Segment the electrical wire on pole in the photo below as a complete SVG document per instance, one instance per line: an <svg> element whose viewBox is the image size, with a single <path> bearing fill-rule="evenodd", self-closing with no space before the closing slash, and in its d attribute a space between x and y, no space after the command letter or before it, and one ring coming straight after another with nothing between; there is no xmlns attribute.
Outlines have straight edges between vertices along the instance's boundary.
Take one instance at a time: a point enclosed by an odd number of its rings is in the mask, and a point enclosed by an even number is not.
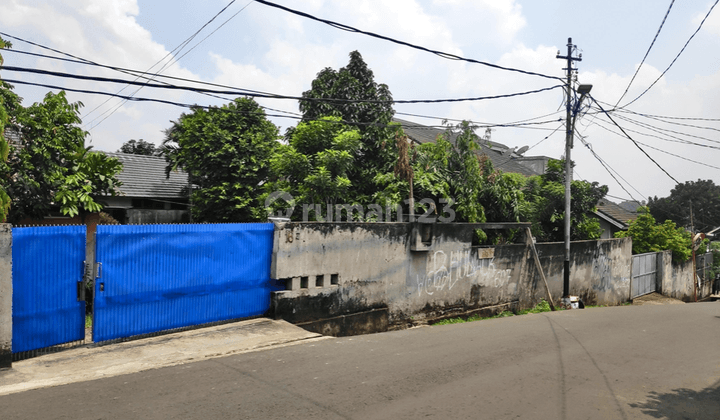
<svg viewBox="0 0 720 420"><path fill-rule="evenodd" d="M573 67L573 62L582 60L581 54L576 57L573 54L577 47L572 43L572 38L568 38L567 51L567 56L561 56L559 50L556 58L566 60L567 67L562 70L566 70L566 131L565 154L565 202L564 223L565 254L563 270L563 299L569 299L570 256L571 198L572 165L571 158L571 153L573 137L573 131L572 105L573 91L572 84L573 74L576 70Z"/></svg>

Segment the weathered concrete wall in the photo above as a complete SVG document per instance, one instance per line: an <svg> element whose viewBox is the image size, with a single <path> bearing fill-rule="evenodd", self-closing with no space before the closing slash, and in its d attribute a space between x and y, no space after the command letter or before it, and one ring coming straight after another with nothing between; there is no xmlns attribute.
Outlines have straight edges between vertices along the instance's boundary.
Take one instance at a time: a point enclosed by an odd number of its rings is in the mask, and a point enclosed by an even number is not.
<svg viewBox="0 0 720 420"><path fill-rule="evenodd" d="M288 290L276 292L273 297L274 316L302 325L316 323L319 332L336 331L342 328L317 321L330 318L341 320L348 315L371 311L376 318L386 308L387 320L377 320L391 328L476 311L497 311L532 307L547 295L534 264L530 248L524 245L510 245L491 248L471 246L473 228L462 224L415 225L408 223L288 223L276 225L271 277L285 281ZM628 300L631 253L630 239L608 240L573 243L572 280L572 293L582 296L589 304L616 304ZM556 303L562 295L563 244L538 244L538 252ZM423 242L423 229L431 229L432 240ZM369 329L377 326L370 322Z"/></svg>
<svg viewBox="0 0 720 420"><path fill-rule="evenodd" d="M662 294L671 297L682 300L687 302L694 301L696 295L698 300L705 298L711 294L714 279L710 278L709 272L703 276L702 269L704 258L713 258L711 253L697 256L698 262L699 273L701 277L701 283L696 292L693 276L693 264L692 260L677 264L672 262L672 256L671 251L666 251L662 253L662 264L660 280Z"/></svg>
<svg viewBox="0 0 720 420"><path fill-rule="evenodd" d="M0 368L7 368L11 367L12 357L12 233L10 224L0 224Z"/></svg>
<svg viewBox="0 0 720 420"><path fill-rule="evenodd" d="M632 254L632 242L630 238L623 238L595 241L580 241L571 243L570 279L570 295L579 296L586 305L616 305L628 301L630 297L630 285ZM563 286L564 243L540 243L536 246L553 298L557 301L562 296ZM532 280L528 289L534 292L534 302L544 297L544 289L537 274L533 272L531 276Z"/></svg>

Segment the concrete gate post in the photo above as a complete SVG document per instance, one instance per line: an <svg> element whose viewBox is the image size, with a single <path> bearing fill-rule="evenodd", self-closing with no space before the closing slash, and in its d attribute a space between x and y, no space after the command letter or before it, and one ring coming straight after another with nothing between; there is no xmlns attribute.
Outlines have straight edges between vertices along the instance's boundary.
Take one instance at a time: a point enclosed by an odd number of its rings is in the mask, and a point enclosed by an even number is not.
<svg viewBox="0 0 720 420"><path fill-rule="evenodd" d="M4 223L0 225L0 369L5 368L10 368L12 361L12 234L11 225Z"/></svg>

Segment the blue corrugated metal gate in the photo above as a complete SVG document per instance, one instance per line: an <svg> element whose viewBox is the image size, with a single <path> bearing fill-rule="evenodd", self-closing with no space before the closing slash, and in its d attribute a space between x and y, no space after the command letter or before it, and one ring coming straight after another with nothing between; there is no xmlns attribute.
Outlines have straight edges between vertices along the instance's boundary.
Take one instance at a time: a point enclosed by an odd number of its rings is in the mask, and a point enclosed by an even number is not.
<svg viewBox="0 0 720 420"><path fill-rule="evenodd" d="M274 224L249 223L245 224L163 225L99 225L96 236L96 261L101 265L95 283L93 338L96 342L217 321L260 315L270 308L270 292L274 290L270 277L270 269Z"/></svg>
<svg viewBox="0 0 720 420"><path fill-rule="evenodd" d="M52 226L48 227L12 228L13 245L12 243L13 322L12 352L17 353L85 339L85 301L77 301L77 282L82 280L85 254L86 226Z"/></svg>

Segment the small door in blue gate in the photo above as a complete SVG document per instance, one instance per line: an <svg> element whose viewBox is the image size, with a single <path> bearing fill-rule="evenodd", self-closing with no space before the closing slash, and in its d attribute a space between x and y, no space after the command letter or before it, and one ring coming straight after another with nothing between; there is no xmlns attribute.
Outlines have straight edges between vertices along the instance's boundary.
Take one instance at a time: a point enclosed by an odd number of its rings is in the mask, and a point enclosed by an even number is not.
<svg viewBox="0 0 720 420"><path fill-rule="evenodd" d="M261 315L269 309L271 289L270 270L274 225L269 223L249 223L243 224L131 225L98 225L96 237L96 259L100 267L95 283L93 338L96 342L219 321Z"/></svg>
<svg viewBox="0 0 720 420"><path fill-rule="evenodd" d="M85 336L85 301L78 301L78 282L83 280L83 261L85 257L86 226L12 227L13 322L12 353L39 349L69 342L83 340Z"/></svg>

